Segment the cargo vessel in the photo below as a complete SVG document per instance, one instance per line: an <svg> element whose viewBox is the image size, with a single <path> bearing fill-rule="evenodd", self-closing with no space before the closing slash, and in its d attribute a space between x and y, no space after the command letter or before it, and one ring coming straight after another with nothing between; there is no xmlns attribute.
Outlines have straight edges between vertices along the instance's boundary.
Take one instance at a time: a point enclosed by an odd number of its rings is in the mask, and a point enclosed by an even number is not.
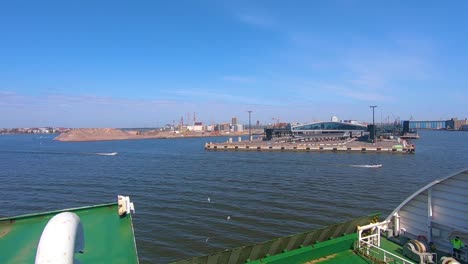
<svg viewBox="0 0 468 264"><path fill-rule="evenodd" d="M253 264L268 263L280 264L303 263L450 263L468 263L468 253L466 245L468 241L468 169L447 177L431 182L414 193L404 201L385 218L381 218L378 214L353 219L344 223L333 224L324 228L223 251L204 256L173 262L175 264L204 263L249 263ZM35 214L0 219L0 263L139 263L131 215L134 208L128 197L119 196L117 202L113 203ZM455 256L450 240L458 236L465 244ZM160 263L156 258L153 263Z"/></svg>
<svg viewBox="0 0 468 264"><path fill-rule="evenodd" d="M453 257L452 246L450 240L458 236L467 245L468 238L468 169L447 177L431 182L414 193L400 204L393 212L384 219L380 219L379 215L366 216L343 223L335 224L325 228L224 251L208 255L175 262L172 264L207 263L249 263L253 264L268 263L274 264L315 263L450 263L468 263L468 251L466 247L461 248L459 256Z"/></svg>

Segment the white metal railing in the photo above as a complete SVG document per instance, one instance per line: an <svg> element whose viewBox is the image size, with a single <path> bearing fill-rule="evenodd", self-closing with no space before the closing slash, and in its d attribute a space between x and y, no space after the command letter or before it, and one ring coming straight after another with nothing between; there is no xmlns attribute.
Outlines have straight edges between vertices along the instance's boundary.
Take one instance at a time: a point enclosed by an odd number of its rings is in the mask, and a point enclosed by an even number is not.
<svg viewBox="0 0 468 264"><path fill-rule="evenodd" d="M380 248L380 236L381 230L383 230L387 227L388 221L373 223L364 226L358 226L358 240L354 247L360 252L366 256L366 257L373 258L384 261L385 263L412 264L414 263L384 249ZM363 234L367 234L364 237Z"/></svg>
<svg viewBox="0 0 468 264"><path fill-rule="evenodd" d="M397 263L408 264L413 264L414 262L405 259L397 255L383 249L377 246L372 243L362 240L360 242L359 240L357 245L358 249L362 249L362 247L365 247L366 253L368 256L372 256L377 258L380 257L385 262L391 262L397 264ZM374 237L376 235L369 235L371 236L364 237L361 239ZM370 255L371 251L377 253L374 255Z"/></svg>
<svg viewBox="0 0 468 264"><path fill-rule="evenodd" d="M360 241L364 242L365 243L374 245L380 247L380 238L379 234L372 234L367 236L361 237Z"/></svg>

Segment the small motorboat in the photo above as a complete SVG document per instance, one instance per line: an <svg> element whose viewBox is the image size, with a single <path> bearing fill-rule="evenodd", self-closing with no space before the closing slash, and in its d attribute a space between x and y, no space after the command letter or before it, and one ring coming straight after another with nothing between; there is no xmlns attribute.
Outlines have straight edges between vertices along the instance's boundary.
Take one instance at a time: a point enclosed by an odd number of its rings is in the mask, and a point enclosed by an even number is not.
<svg viewBox="0 0 468 264"><path fill-rule="evenodd" d="M350 165L351 167L355 167L370 168L379 168L383 166L382 164L375 164L371 165Z"/></svg>
<svg viewBox="0 0 468 264"><path fill-rule="evenodd" d="M96 153L96 155L107 156L114 156L118 154L118 152L112 152L110 153Z"/></svg>

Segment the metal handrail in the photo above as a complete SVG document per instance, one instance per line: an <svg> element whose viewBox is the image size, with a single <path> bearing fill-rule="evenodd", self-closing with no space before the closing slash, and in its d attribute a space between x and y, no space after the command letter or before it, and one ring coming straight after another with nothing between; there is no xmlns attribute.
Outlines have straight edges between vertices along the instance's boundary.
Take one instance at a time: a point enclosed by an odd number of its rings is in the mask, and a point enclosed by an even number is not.
<svg viewBox="0 0 468 264"><path fill-rule="evenodd" d="M383 252L383 260L386 261L387 259L386 253L395 259L402 261L403 264L409 263L407 264L412 264L414 263L401 257L388 251L381 248L371 243L364 241L360 240L362 241L359 241L358 248L361 248L361 242L367 244L367 245Z"/></svg>

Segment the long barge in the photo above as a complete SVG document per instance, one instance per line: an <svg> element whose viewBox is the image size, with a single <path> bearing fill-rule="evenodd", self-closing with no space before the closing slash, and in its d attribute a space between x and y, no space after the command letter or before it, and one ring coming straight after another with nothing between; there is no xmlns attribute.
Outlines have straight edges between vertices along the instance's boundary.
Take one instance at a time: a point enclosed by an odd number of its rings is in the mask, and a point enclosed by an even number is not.
<svg viewBox="0 0 468 264"><path fill-rule="evenodd" d="M358 141L353 139L345 141L326 141L318 143L296 142L282 142L260 141L248 141L234 142L230 139L229 141L220 143L207 142L204 146L205 150L217 151L221 150L232 151L267 151L312 152L346 152L359 153L366 152L389 153L404 153L409 154L414 153L416 149L415 145L402 140L399 142L395 140L383 141L377 141L374 143L370 143L362 141Z"/></svg>

